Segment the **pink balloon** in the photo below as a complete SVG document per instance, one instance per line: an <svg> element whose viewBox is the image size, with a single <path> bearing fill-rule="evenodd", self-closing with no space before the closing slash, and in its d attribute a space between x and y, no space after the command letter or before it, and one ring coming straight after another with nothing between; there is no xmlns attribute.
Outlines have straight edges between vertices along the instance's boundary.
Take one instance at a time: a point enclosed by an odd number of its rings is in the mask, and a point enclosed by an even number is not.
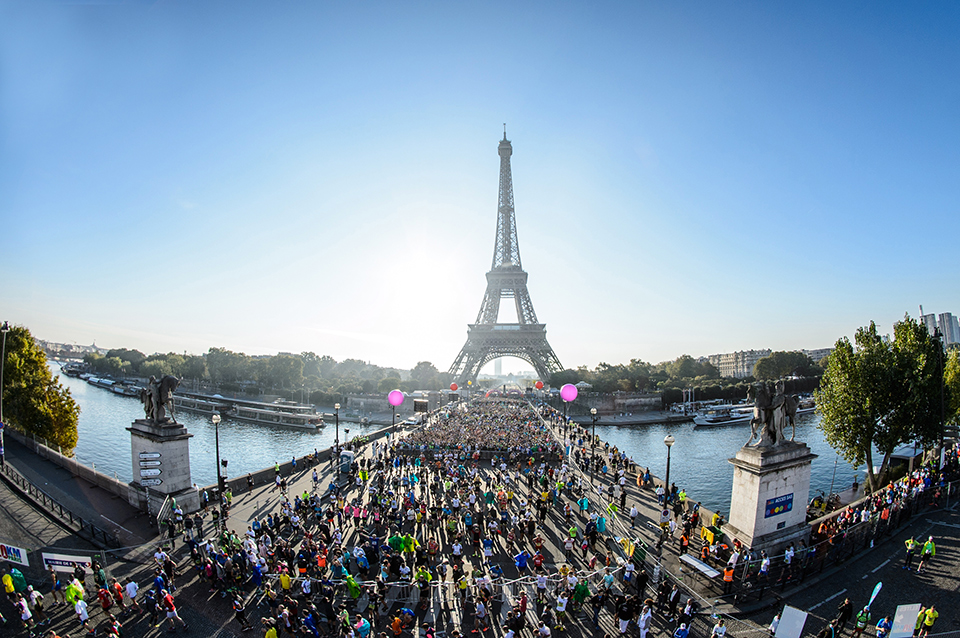
<svg viewBox="0 0 960 638"><path fill-rule="evenodd" d="M455 383L451 383L450 388L451 391L455 391L458 389L458 385Z"/></svg>
<svg viewBox="0 0 960 638"><path fill-rule="evenodd" d="M388 401L390 405L395 407L401 405L404 400L404 394L399 389L391 391L388 395Z"/></svg>
<svg viewBox="0 0 960 638"><path fill-rule="evenodd" d="M578 390L576 386L571 384L566 384L561 387L560 393L561 399L566 402L572 402L577 398L578 394Z"/></svg>

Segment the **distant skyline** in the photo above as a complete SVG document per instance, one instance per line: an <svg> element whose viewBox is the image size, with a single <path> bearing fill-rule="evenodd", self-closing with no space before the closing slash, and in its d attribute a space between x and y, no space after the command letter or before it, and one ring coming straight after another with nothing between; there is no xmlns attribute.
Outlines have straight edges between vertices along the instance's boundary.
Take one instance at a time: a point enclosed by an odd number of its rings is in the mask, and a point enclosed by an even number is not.
<svg viewBox="0 0 960 638"><path fill-rule="evenodd" d="M828 347L873 319L885 333L906 313L960 311L957 263L960 65L960 7L952 3L898 4L640 3L585 4L507 3L220 4L159 2L138 4L0 3L0 319L28 326L41 340L199 354L214 346L254 354L308 351L406 369L425 359L447 370L480 306L494 245L499 142L504 121L511 142L519 246L535 309L563 366L662 360L760 348L787 350ZM530 366L505 360L504 373Z"/></svg>

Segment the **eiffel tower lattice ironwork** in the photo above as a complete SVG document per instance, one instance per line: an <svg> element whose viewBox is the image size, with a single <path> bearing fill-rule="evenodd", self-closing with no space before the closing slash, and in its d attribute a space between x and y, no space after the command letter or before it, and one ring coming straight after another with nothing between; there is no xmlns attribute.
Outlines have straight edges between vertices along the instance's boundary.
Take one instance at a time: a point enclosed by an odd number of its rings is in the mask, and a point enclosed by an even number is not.
<svg viewBox="0 0 960 638"><path fill-rule="evenodd" d="M496 240L491 271L486 274L487 286L483 301L475 324L469 324L467 340L448 372L461 384L476 380L481 368L490 361L505 356L517 357L531 364L541 380L547 381L551 373L562 371L562 365L547 340L545 325L538 322L527 286L528 275L522 268L517 238L510 158L512 154L512 147L505 135L499 144L500 168L498 214ZM498 323L500 304L503 298L512 298L516 306L517 323Z"/></svg>

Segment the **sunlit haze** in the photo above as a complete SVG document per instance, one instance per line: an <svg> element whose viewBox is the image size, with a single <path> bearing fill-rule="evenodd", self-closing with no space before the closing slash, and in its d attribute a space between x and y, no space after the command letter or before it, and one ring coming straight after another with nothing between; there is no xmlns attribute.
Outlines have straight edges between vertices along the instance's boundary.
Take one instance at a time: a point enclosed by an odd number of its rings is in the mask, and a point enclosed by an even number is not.
<svg viewBox="0 0 960 638"><path fill-rule="evenodd" d="M446 371L461 347L482 300L494 247L499 163L497 148L505 122L510 141L520 251L534 306L564 367L704 355L753 348L823 348L873 319L886 331L907 312L959 312L957 179L960 174L960 5L953 3L254 3L1 3L0 8L0 319L27 326L42 340L200 354L213 345L253 354L308 351L405 369L424 359ZM516 360L504 372L532 367Z"/></svg>

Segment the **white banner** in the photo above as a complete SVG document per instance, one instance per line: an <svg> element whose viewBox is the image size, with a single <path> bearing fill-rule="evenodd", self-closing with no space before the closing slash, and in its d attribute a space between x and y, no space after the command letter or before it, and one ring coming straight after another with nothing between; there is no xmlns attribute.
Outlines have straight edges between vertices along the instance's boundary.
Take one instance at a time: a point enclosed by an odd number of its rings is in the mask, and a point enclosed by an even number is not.
<svg viewBox="0 0 960 638"><path fill-rule="evenodd" d="M783 611L775 634L775 638L800 638L808 613L790 606L785 606Z"/></svg>
<svg viewBox="0 0 960 638"><path fill-rule="evenodd" d="M0 543L0 560L5 560L18 565L26 567L29 567L29 561L26 549L6 544Z"/></svg>
<svg viewBox="0 0 960 638"><path fill-rule="evenodd" d="M909 638L913 635L921 604L919 603L908 605L899 605L894 616L890 633L888 638Z"/></svg>
<svg viewBox="0 0 960 638"><path fill-rule="evenodd" d="M88 556L68 555L48 553L42 553L42 557L44 569L48 569L52 566L55 571L72 573L77 562L84 568L86 574L92 574L91 563L92 559Z"/></svg>

